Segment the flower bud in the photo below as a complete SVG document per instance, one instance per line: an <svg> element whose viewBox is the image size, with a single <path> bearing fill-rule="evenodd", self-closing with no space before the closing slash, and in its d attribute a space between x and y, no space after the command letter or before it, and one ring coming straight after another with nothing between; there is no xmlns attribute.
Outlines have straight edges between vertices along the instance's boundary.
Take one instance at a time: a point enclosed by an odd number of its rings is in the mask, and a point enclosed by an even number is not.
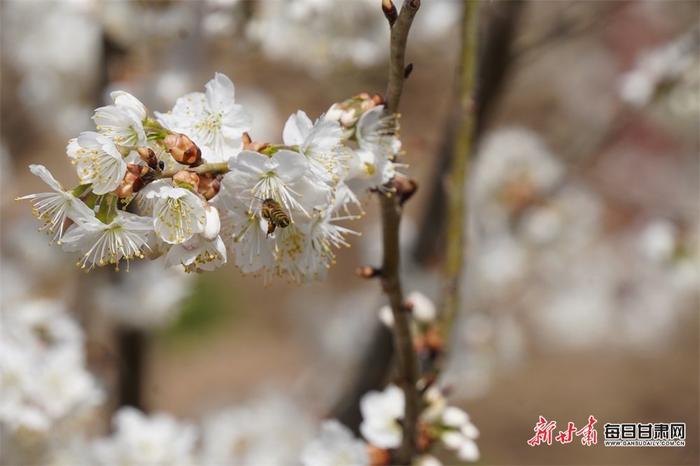
<svg viewBox="0 0 700 466"><path fill-rule="evenodd" d="M218 194L221 186L221 175L210 173L206 173L199 176L199 185L198 192L207 200L211 199Z"/></svg>
<svg viewBox="0 0 700 466"><path fill-rule="evenodd" d="M155 153L151 148L145 147L137 147L137 152L142 160L152 169L158 169L158 161L157 157Z"/></svg>
<svg viewBox="0 0 700 466"><path fill-rule="evenodd" d="M441 333L440 329L436 326L432 326L424 333L424 341L427 348L432 351L437 352L441 352L444 347L444 340Z"/></svg>
<svg viewBox="0 0 700 466"><path fill-rule="evenodd" d="M391 461L391 456L389 450L377 447L371 444L367 444L367 450L371 466L382 466L389 465Z"/></svg>
<svg viewBox="0 0 700 466"><path fill-rule="evenodd" d="M143 186L142 176L148 172L148 167L142 166L135 164L128 164L126 173L124 178L114 192L119 198L126 198L139 191Z"/></svg>
<svg viewBox="0 0 700 466"><path fill-rule="evenodd" d="M389 23L390 27L394 25L398 17L398 13L396 8L392 0L382 0L382 10L385 16Z"/></svg>
<svg viewBox="0 0 700 466"><path fill-rule="evenodd" d="M175 133L171 133L162 140L165 146L175 160L180 163L191 166L195 166L201 164L201 151L199 148L190 138L183 134Z"/></svg>
<svg viewBox="0 0 700 466"><path fill-rule="evenodd" d="M378 94L375 94L371 96L371 100L374 104L376 106L380 105L384 105L386 103L384 97Z"/></svg>
<svg viewBox="0 0 700 466"><path fill-rule="evenodd" d="M173 177L173 182L175 185L183 187L191 190L197 192L199 188L200 178L196 173L187 170L183 170L176 173Z"/></svg>
<svg viewBox="0 0 700 466"><path fill-rule="evenodd" d="M355 271L356 275L362 278L372 278L377 277L381 275L381 270L377 268L370 266L357 267Z"/></svg>
<svg viewBox="0 0 700 466"><path fill-rule="evenodd" d="M410 178L397 174L393 180L393 184L399 200L399 205L403 205L407 201L413 196L418 188L418 185L416 181Z"/></svg>
<svg viewBox="0 0 700 466"><path fill-rule="evenodd" d="M244 132L242 136L243 148L245 150L249 150L257 152L261 152L270 145L268 143L254 142L248 132Z"/></svg>

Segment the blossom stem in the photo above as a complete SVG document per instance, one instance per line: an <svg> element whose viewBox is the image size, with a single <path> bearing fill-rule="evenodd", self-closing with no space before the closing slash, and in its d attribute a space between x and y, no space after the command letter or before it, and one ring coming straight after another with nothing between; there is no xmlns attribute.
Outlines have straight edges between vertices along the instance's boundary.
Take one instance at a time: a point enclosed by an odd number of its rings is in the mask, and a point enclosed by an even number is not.
<svg viewBox="0 0 700 466"><path fill-rule="evenodd" d="M166 171L161 174L161 178L171 178L177 173L183 170L190 171L198 174L213 173L226 173L229 171L228 162L219 162L217 163L205 163L195 167L190 167L181 169L177 168L172 170Z"/></svg>
<svg viewBox="0 0 700 466"><path fill-rule="evenodd" d="M219 162L217 163L206 163L193 168L190 170L198 174L211 173L226 173L229 171L228 162Z"/></svg>
<svg viewBox="0 0 700 466"><path fill-rule="evenodd" d="M452 159L447 178L447 216L445 262L443 271L445 284L441 314L443 335L447 339L450 335L452 326L461 300L460 287L463 272L464 252L467 245L467 239L465 234L467 201L466 184L469 166L469 161L473 146L475 114L474 96L476 81L476 76L478 0L465 1L462 24L462 46L459 73L459 109L456 140Z"/></svg>
<svg viewBox="0 0 700 466"><path fill-rule="evenodd" d="M420 408L420 399L417 387L419 374L416 355L410 331L409 314L405 309L403 292L399 273L400 255L399 229L401 217L401 208L398 197L394 192L380 196L383 242L382 285L390 303L395 323L393 333L399 379L398 384L405 394L405 410L402 442L393 461L397 464L410 464L417 451L416 442L418 420ZM391 26L389 75L386 93L387 112L397 113L405 79L404 71L406 46L409 31L414 17L420 6L420 0L407 0L403 5L395 21Z"/></svg>

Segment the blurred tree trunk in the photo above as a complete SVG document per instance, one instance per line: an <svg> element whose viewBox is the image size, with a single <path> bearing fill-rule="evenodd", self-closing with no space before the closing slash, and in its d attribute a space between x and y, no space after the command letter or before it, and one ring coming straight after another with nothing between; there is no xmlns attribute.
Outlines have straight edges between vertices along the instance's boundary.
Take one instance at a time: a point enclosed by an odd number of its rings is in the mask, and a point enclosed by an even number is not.
<svg viewBox="0 0 700 466"><path fill-rule="evenodd" d="M513 44L525 2L518 0L506 0L495 2L486 2L481 11L481 28L479 32L479 43L476 85L474 133L472 139L476 148L492 114L497 105L513 61ZM450 169L461 113L459 101L455 98L449 114L438 155L435 160L434 183L430 189L429 199L419 230L419 235L413 252L415 260L422 265L431 265L440 261L445 237L445 224L447 200L445 186L445 175ZM453 94L457 95L459 91L455 89ZM459 75L455 81L459 81Z"/></svg>
<svg viewBox="0 0 700 466"><path fill-rule="evenodd" d="M144 411L143 390L143 383L145 372L145 358L147 343L147 336L142 330L134 328L122 326L116 327L116 339L117 351L119 356L117 398L117 407L131 406Z"/></svg>

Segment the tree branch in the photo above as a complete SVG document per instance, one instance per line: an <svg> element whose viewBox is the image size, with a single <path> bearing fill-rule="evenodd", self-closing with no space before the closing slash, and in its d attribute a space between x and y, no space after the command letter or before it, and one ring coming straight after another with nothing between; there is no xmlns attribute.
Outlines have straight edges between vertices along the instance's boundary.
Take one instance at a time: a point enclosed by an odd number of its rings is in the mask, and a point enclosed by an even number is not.
<svg viewBox="0 0 700 466"><path fill-rule="evenodd" d="M460 288L466 243L465 226L467 222L467 200L466 185L469 161L473 146L475 115L474 92L475 94L476 73L478 0L465 2L462 25L462 48L460 61L459 108L459 124L457 128L456 143L449 172L447 185L448 203L444 273L445 282L444 299L441 316L444 336L449 337L450 330L460 302Z"/></svg>
<svg viewBox="0 0 700 466"><path fill-rule="evenodd" d="M401 208L397 195L391 191L380 196L383 240L382 286L389 300L394 318L394 329L393 333L398 375L398 384L405 394L405 413L403 425L403 436L401 445L397 451L394 463L409 465L416 451L417 424L420 408L419 394L416 387L418 379L418 369L415 351L410 331L409 314L406 310L399 272L400 256L399 230L401 215ZM405 56L408 34L414 17L420 6L420 0L406 0L391 28L389 73L386 94L387 112L397 113L405 79Z"/></svg>
<svg viewBox="0 0 700 466"><path fill-rule="evenodd" d="M522 12L527 3L520 0L504 1L482 4L480 11L480 38L478 48L477 83L475 103L476 104L473 141L478 142L499 102L503 87L510 75L513 65L512 50ZM413 254L418 263L424 265L432 265L444 259L442 246L446 238L445 227L448 201L444 180L452 162L461 113L459 99L455 98L447 120L440 147L437 154L433 177L435 181L430 188L427 205L419 230L419 234ZM457 73L455 77L456 84L454 93L458 95L461 76Z"/></svg>

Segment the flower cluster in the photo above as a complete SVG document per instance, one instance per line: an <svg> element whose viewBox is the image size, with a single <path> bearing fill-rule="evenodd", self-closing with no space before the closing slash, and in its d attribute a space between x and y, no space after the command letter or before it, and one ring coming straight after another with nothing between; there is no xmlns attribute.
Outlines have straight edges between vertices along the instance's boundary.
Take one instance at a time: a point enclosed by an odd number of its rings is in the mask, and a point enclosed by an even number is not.
<svg viewBox="0 0 700 466"><path fill-rule="evenodd" d="M89 453L92 464L107 466L117 464L129 465L148 464L194 464L192 452L197 438L197 432L195 426L178 422L170 415L158 413L148 417L134 408L124 407L119 410L113 419L114 434L106 438L96 440L90 447Z"/></svg>
<svg viewBox="0 0 700 466"><path fill-rule="evenodd" d="M0 314L2 321L0 328L0 388L3 394L0 404L0 425L12 432L19 431L41 433L49 432L57 424L100 402L103 396L96 382L85 368L85 358L82 332L78 325L70 318L59 303L45 300L27 301L19 306L4 309Z"/></svg>
<svg viewBox="0 0 700 466"><path fill-rule="evenodd" d="M392 450L400 446L403 434L401 424L404 418L405 402L403 390L394 385L390 385L382 391L370 391L362 398L360 406L363 419L359 429L367 443L355 438L349 430L334 420L324 422L317 437L307 445L302 454L302 461L305 466L326 466L338 464L367 465L385 465L392 464ZM440 462L428 453L436 443L451 451L462 461L478 461L479 451L475 441L479 433L466 412L459 408L448 405L442 391L435 386L431 386L423 394L425 408L420 416L417 442L421 455L416 464L439 466Z"/></svg>
<svg viewBox="0 0 700 466"><path fill-rule="evenodd" d="M43 222L42 228L66 251L79 253L78 265L85 269L140 258L164 256L166 265L183 265L186 271L211 270L224 264L231 254L242 272L285 277L298 282L322 277L335 260L335 249L349 245L346 236L355 232L337 223L355 218L361 211L360 197L369 189L383 189L395 177L395 157L400 149L397 116L385 112L381 97L363 94L334 105L314 122L301 110L290 116L282 130L282 144L255 142L250 136L251 117L235 100L234 84L224 75L219 73L205 85L205 92L190 93L178 99L171 111L150 116L142 102L122 90L111 93L114 103L94 110L95 131L84 132L67 144L67 155L76 168L80 184L67 190L42 165L30 165L30 170L47 184L51 191L20 197L33 202L35 216Z"/></svg>

